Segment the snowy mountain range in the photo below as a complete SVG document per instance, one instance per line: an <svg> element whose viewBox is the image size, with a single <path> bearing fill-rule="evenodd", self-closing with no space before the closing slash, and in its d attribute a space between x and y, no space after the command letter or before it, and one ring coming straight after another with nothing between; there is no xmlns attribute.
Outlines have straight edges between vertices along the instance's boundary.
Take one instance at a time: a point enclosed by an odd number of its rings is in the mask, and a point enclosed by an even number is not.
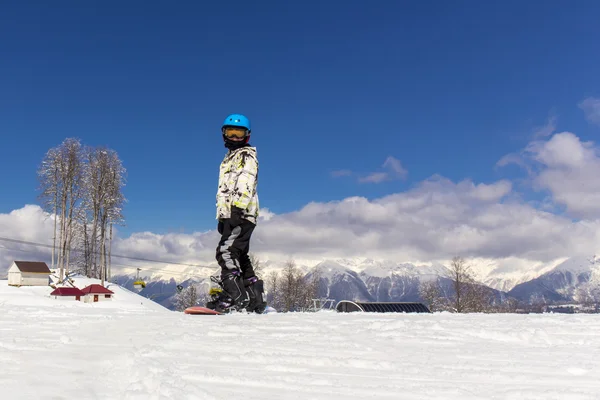
<svg viewBox="0 0 600 400"><path fill-rule="evenodd" d="M424 264L402 263L364 259L328 259L312 265L308 262L296 262L297 267L309 278L318 270L321 281L319 296L337 301L347 299L359 301L420 301L419 290L420 282L439 278L443 285L450 285L450 280L445 277L448 271L447 267L441 264ZM600 276L597 258L573 257L553 264L533 266L526 274L514 272L510 272L510 268L489 262L470 263L472 269L479 281L493 289L498 294L504 294L527 303L541 302L570 301L577 297L577 290L590 282L596 276ZM209 277L218 273L219 269L215 264L214 268L197 269L183 276L169 276L165 274L157 273L146 278L147 286L139 293L169 308L173 306L174 297L177 291L177 284L186 287L191 284L199 286L201 291L208 290L210 283ZM281 270L285 263L265 261L261 263L261 276L266 277L270 272ZM133 288L133 277L121 275L114 278L114 282Z"/></svg>
<svg viewBox="0 0 600 400"><path fill-rule="evenodd" d="M581 295L580 290L589 290L590 284L600 288L600 261L595 256L590 258L580 257L576 257L566 260L547 272L535 278L519 284L510 290L507 295L529 303L552 301L567 301L576 300Z"/></svg>

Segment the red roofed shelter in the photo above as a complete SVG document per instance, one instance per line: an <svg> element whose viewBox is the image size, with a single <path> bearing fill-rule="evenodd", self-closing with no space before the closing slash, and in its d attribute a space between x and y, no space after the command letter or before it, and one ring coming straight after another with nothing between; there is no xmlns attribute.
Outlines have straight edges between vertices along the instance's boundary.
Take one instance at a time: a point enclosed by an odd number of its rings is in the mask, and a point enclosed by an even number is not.
<svg viewBox="0 0 600 400"><path fill-rule="evenodd" d="M75 300L80 301L81 301L81 298L85 296L85 292L84 294L80 289L73 287L59 287L49 294L54 297L56 299L60 298L58 297L64 298L75 297Z"/></svg>
<svg viewBox="0 0 600 400"><path fill-rule="evenodd" d="M84 302L97 302L103 300L111 300L114 293L110 290L99 284L92 284L81 290L85 295Z"/></svg>

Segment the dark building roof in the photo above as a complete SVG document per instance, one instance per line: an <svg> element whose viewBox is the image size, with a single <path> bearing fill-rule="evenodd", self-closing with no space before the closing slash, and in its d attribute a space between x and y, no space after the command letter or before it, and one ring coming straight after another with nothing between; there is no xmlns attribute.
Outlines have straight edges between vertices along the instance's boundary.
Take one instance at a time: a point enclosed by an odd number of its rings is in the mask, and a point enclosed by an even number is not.
<svg viewBox="0 0 600 400"><path fill-rule="evenodd" d="M40 273L52 273L45 262L31 261L14 261L14 262L21 272Z"/></svg>
<svg viewBox="0 0 600 400"><path fill-rule="evenodd" d="M381 312L418 313L430 313L430 311L424 304L416 302L354 302L346 300L341 300L336 307L337 312Z"/></svg>
<svg viewBox="0 0 600 400"><path fill-rule="evenodd" d="M66 296L84 296L85 294L80 289L73 287L59 287L54 290L54 291L50 293L51 295Z"/></svg>

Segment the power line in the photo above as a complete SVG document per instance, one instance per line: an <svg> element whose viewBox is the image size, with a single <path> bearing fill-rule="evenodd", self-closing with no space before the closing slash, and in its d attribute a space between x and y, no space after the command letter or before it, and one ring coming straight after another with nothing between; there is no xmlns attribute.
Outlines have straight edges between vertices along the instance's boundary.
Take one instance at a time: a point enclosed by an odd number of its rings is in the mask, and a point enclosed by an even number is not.
<svg viewBox="0 0 600 400"><path fill-rule="evenodd" d="M143 270L146 271L156 271L158 272L182 276L187 275L185 272L179 271L174 271L156 268L148 267L144 267ZM127 264L121 264L111 263L111 266L115 266L127 268L137 268L140 266L136 266ZM206 267L203 268L217 268L215 267L210 267Z"/></svg>
<svg viewBox="0 0 600 400"><path fill-rule="evenodd" d="M127 259L137 261L157 263L164 264L179 265L184 266L202 268L214 268L208 266L196 264L191 264L161 260L148 259L139 257L126 256L122 255L115 254L111 254L111 258L114 257ZM44 247L52 249L53 247L52 245L41 243L10 238L0 237L0 241L4 241L14 243L23 244L41 247ZM83 252L82 250L72 249L72 251L79 252ZM95 252L95 254L100 254L99 252ZM134 266L131 267L135 268Z"/></svg>

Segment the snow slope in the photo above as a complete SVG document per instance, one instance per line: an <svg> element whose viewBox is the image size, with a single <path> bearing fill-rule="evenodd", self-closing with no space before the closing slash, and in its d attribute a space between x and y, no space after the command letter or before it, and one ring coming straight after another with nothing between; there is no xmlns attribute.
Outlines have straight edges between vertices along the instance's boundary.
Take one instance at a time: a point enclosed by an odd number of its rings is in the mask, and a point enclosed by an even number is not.
<svg viewBox="0 0 600 400"><path fill-rule="evenodd" d="M43 287L17 287L8 286L8 280L0 280L0 307L25 307L25 310L30 311L37 310L52 311L53 309L60 310L67 308L72 308L81 309L85 312L98 309L108 309L114 312L127 313L170 312L168 309L153 301L143 297L138 294L118 285L110 283L105 283L105 287L114 292L114 299L110 301L103 301L95 303L88 303L60 298L58 299L50 298L50 294L54 289L49 286ZM101 280L89 278L82 276L75 276L73 280L73 285L80 289L82 289L91 284L100 284Z"/></svg>
<svg viewBox="0 0 600 400"><path fill-rule="evenodd" d="M600 358L596 356L600 345L600 318L596 315L571 314L505 315L403 314L343 314L327 311L317 313L209 316L191 316L152 305L136 294L111 285L116 294L112 302L89 304L59 301L46 297L51 288L12 288L0 280L0 398L4 400L128 399L262 399L340 399L470 400L477 399L530 400L590 400L600 398Z"/></svg>

